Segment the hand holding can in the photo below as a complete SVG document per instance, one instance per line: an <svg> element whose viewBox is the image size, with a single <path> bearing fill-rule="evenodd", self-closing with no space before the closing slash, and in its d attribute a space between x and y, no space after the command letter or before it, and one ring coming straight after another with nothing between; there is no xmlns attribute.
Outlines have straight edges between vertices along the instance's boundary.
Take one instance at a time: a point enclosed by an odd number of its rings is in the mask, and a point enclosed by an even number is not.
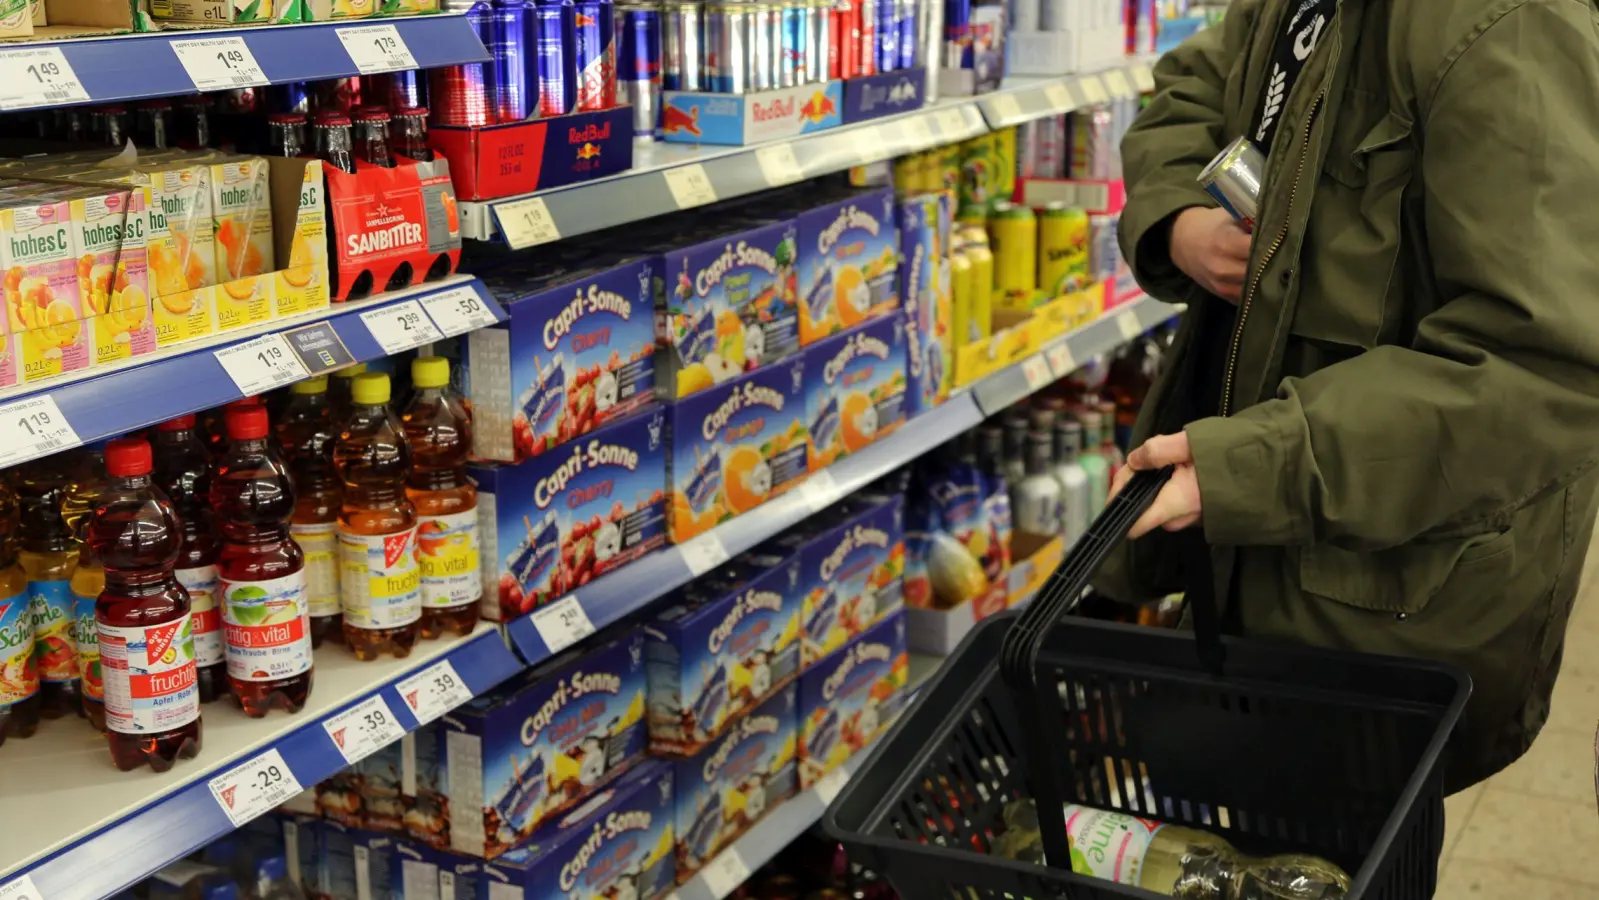
<svg viewBox="0 0 1599 900"><path fill-rule="evenodd" d="M1265 157L1248 138L1240 137L1229 144L1207 165L1198 178L1204 190L1234 217L1246 231L1253 232L1265 165Z"/></svg>

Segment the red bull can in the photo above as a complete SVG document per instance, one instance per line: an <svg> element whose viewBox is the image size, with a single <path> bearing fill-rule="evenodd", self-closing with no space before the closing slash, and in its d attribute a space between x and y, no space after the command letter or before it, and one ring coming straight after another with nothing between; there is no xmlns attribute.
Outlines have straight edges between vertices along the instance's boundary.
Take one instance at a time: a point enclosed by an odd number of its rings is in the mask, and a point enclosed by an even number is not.
<svg viewBox="0 0 1599 900"><path fill-rule="evenodd" d="M495 94L497 119L503 123L519 121L534 117L538 111L537 70L530 41L533 4L527 0L497 0L493 9L493 41L487 48L495 60Z"/></svg>
<svg viewBox="0 0 1599 900"><path fill-rule="evenodd" d="M683 91L702 91L707 89L703 66L705 60L704 19L702 7L697 0L668 0L662 10L662 85L664 90Z"/></svg>
<svg viewBox="0 0 1599 900"><path fill-rule="evenodd" d="M616 23L619 93L624 101L633 107L635 138L647 140L654 137L659 127L660 95L662 85L661 46L661 10L657 6L641 4L621 4L616 7Z"/></svg>
<svg viewBox="0 0 1599 900"><path fill-rule="evenodd" d="M779 87L778 68L781 52L781 37L779 8L771 3L761 0L748 4L751 19L748 82L752 91L765 91Z"/></svg>
<svg viewBox="0 0 1599 900"><path fill-rule="evenodd" d="M944 34L942 67L950 69L972 68L973 33L972 16L973 0L942 0L944 7Z"/></svg>
<svg viewBox="0 0 1599 900"><path fill-rule="evenodd" d="M899 56L898 0L876 0L876 32L874 44L874 64L876 72L889 72L898 70Z"/></svg>
<svg viewBox="0 0 1599 900"><path fill-rule="evenodd" d="M535 6L533 15L534 49L537 69L538 115L544 117L564 115L576 111L578 86L575 45L575 7L572 0L548 0Z"/></svg>
<svg viewBox="0 0 1599 900"><path fill-rule="evenodd" d="M918 8L918 0L893 0L895 7L896 43L896 67L901 70L914 68L918 62L920 38Z"/></svg>
<svg viewBox="0 0 1599 900"><path fill-rule="evenodd" d="M574 0L574 34L575 66L577 73L577 91L576 106L578 111L592 111L613 108L616 103L616 75L614 49L614 16L611 0Z"/></svg>
<svg viewBox="0 0 1599 900"><path fill-rule="evenodd" d="M718 93L741 94L750 91L749 77L751 69L750 57L753 21L752 4L728 1L707 3L704 9L705 29L706 59L711 91Z"/></svg>
<svg viewBox="0 0 1599 900"><path fill-rule="evenodd" d="M434 125L476 127L497 124L493 91L495 62L471 63L432 70L429 74L433 103L430 108ZM492 7L481 0L468 9L464 17L486 48L492 41L493 26Z"/></svg>
<svg viewBox="0 0 1599 900"><path fill-rule="evenodd" d="M828 76L828 59L831 53L831 19L829 15L830 0L806 0L805 8L807 23L805 66L803 82L816 83L825 81Z"/></svg>
<svg viewBox="0 0 1599 900"><path fill-rule="evenodd" d="M369 103L381 103L393 112L402 109L428 106L428 86L422 72L418 70L407 70L367 76L366 98Z"/></svg>
<svg viewBox="0 0 1599 900"><path fill-rule="evenodd" d="M810 24L811 20L806 0L782 0L779 9L782 42L781 57L778 74L781 87L791 87L807 81L807 53L812 44Z"/></svg>

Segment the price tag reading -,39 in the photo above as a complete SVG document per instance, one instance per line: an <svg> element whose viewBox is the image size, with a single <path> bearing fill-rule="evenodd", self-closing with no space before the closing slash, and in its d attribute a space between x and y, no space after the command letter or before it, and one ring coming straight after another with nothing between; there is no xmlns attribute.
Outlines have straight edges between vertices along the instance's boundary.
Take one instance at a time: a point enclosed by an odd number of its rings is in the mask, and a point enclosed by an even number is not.
<svg viewBox="0 0 1599 900"><path fill-rule="evenodd" d="M444 336L453 336L493 324L497 321L495 314L485 305L474 288L463 286L422 297L420 302Z"/></svg>
<svg viewBox="0 0 1599 900"><path fill-rule="evenodd" d="M226 772L209 780L208 786L215 799L236 829L260 815L273 809L303 789L277 749L273 748Z"/></svg>
<svg viewBox="0 0 1599 900"><path fill-rule="evenodd" d="M791 144L784 143L756 149L755 157L765 180L770 187L778 187L802 180L804 176L803 171L796 158Z"/></svg>
<svg viewBox="0 0 1599 900"><path fill-rule="evenodd" d="M731 557L715 532L708 532L678 545L678 549L691 572L696 578L726 562Z"/></svg>
<svg viewBox="0 0 1599 900"><path fill-rule="evenodd" d="M60 47L0 49L0 111L77 102L86 102L91 99Z"/></svg>
<svg viewBox="0 0 1599 900"><path fill-rule="evenodd" d="M594 633L596 629L575 596L570 594L557 601L533 612L531 616L532 623L552 655Z"/></svg>
<svg viewBox="0 0 1599 900"><path fill-rule="evenodd" d="M360 317L372 336L389 356L444 338L417 300L411 300L361 313Z"/></svg>
<svg viewBox="0 0 1599 900"><path fill-rule="evenodd" d="M405 732L404 727L395 716L381 694L375 694L358 704L324 721L323 726L343 757L352 764L401 738Z"/></svg>
<svg viewBox="0 0 1599 900"><path fill-rule="evenodd" d="M46 394L4 404L0 409L0 468L80 445L82 441L50 395Z"/></svg>
<svg viewBox="0 0 1599 900"><path fill-rule="evenodd" d="M253 396L298 380L308 377L308 371L280 334L268 334L243 343L214 351L214 355L244 396Z"/></svg>
<svg viewBox="0 0 1599 900"><path fill-rule="evenodd" d="M685 209L704 205L715 202L718 198L714 188L704 168L698 163L664 170L663 176L678 208Z"/></svg>
<svg viewBox="0 0 1599 900"><path fill-rule="evenodd" d="M419 68L418 64L405 41L393 24L337 28L337 33L351 59L362 75Z"/></svg>
<svg viewBox="0 0 1599 900"><path fill-rule="evenodd" d="M426 724L471 699L472 691L459 676L450 661L446 659L435 663L417 674L397 682L395 686L402 699L420 724Z"/></svg>
<svg viewBox="0 0 1599 900"><path fill-rule="evenodd" d="M244 39L238 36L176 40L169 43L197 90L206 91L263 85L269 81Z"/></svg>
<svg viewBox="0 0 1599 900"><path fill-rule="evenodd" d="M542 197L529 197L521 200L497 205L492 208L498 220L500 229L510 247L518 250L558 240L561 235Z"/></svg>

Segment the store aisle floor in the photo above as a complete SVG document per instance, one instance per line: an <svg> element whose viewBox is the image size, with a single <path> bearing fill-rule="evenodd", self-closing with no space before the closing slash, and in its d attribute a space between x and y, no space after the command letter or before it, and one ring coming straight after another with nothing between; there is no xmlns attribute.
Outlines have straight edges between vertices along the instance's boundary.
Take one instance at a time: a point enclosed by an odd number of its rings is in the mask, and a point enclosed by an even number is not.
<svg viewBox="0 0 1599 900"><path fill-rule="evenodd" d="M1592 862L1599 849L1599 815L1595 794L1595 730L1599 723L1599 544L1597 540L1589 553L1587 569L1567 637L1562 669L1555 691L1551 719L1526 757L1488 782L1446 800L1448 831L1436 900L1588 900L1599 895L1599 869Z"/></svg>

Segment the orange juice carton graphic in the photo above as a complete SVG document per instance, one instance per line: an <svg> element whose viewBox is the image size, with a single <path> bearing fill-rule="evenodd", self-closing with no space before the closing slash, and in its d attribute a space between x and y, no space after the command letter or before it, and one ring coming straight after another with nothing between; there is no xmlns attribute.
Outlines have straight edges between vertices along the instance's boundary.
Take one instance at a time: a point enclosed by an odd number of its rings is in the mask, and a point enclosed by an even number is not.
<svg viewBox="0 0 1599 900"><path fill-rule="evenodd" d="M265 322L273 317L272 279L255 278L275 269L269 172L266 160L259 157L230 157L211 163L209 170L209 181L215 232L213 250L219 287L215 294L218 329L224 332Z"/></svg>
<svg viewBox="0 0 1599 900"><path fill-rule="evenodd" d="M872 320L806 348L807 417L810 472L819 470L896 430L906 420L906 343L903 317L897 314L887 318Z"/></svg>
<svg viewBox="0 0 1599 900"><path fill-rule="evenodd" d="M157 342L163 347L203 337L216 331L213 287L217 280L209 165L183 161L169 161L95 174L97 178L140 186L149 190L147 225L147 259Z"/></svg>
<svg viewBox="0 0 1599 900"><path fill-rule="evenodd" d="M34 184L23 187L13 183L0 201L0 265L9 331L18 338L14 346L20 354L20 381L26 383L88 368L92 362L76 268L76 241L68 197L70 186Z"/></svg>
<svg viewBox="0 0 1599 900"><path fill-rule="evenodd" d="M798 284L800 339L807 345L873 318L895 311L900 305L897 278L899 239L892 187L849 196L800 213L796 219L799 237Z"/></svg>
<svg viewBox="0 0 1599 900"><path fill-rule="evenodd" d="M93 365L107 365L152 353L157 347L148 286L147 246L148 212L144 204L148 193L121 187L85 187L70 201L72 221L78 236L76 269L80 294L92 323Z"/></svg>
<svg viewBox="0 0 1599 900"><path fill-rule="evenodd" d="M283 267L274 274L275 315L281 317L327 308L331 301L326 216L323 205L328 192L323 175L323 163L318 160L275 160L271 170L270 190L275 204L279 210L296 209L293 229L277 227L275 260Z"/></svg>

